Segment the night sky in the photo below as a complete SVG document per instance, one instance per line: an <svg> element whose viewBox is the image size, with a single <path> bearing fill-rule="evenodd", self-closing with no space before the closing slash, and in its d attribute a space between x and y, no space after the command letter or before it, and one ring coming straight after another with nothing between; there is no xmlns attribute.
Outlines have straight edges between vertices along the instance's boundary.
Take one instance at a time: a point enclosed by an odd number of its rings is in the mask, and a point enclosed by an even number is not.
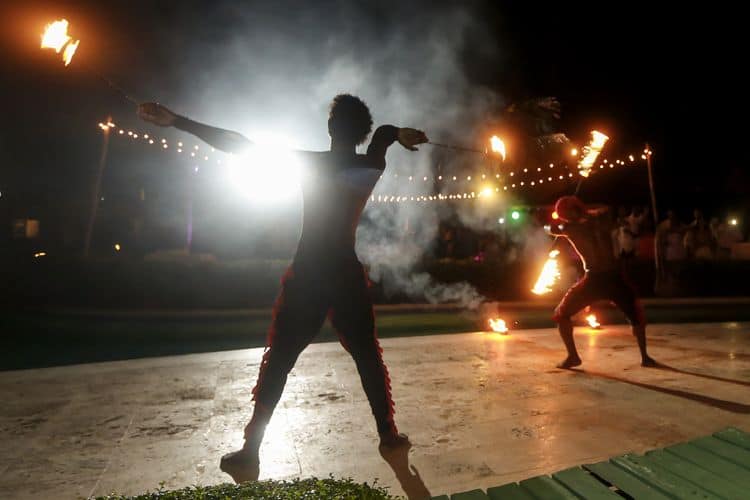
<svg viewBox="0 0 750 500"><path fill-rule="evenodd" d="M202 2L2 2L1 89L5 118L0 135L0 213L10 216L42 214L75 218L86 207L102 138L94 125L111 113L116 119L138 125L127 104L84 68L91 67L108 75L139 98L164 102L188 113L197 109L190 92L210 87L212 76L198 75L201 60L207 64L224 55L215 51L223 42L241 36L261 45L269 41L253 39L247 19L255 16L272 25L281 43L298 55L306 45L320 41L327 54L351 49L362 59L393 39L393 24L408 19L401 30L434 22L436 12L462 6L479 29L466 30L457 49L459 67L471 84L501 96L504 103L545 95L557 96L564 110L559 129L574 139L595 127L613 136L612 153L639 151L648 140L654 149L660 205L719 207L723 203L739 203L748 197L747 152L744 127L747 105L746 87L742 77L742 15L714 7L686 7L655 11L645 3L606 4L507 2L409 2L407 6L392 2ZM116 145L104 188L115 197L137 196L139 185L180 185L173 178L185 165L156 158L150 150ZM38 50L39 34L46 22L63 17L72 21L71 32L83 41L72 66L64 69L53 53ZM600 179L590 188L619 192L621 202L645 202L645 178L618 179L615 187ZM347 32L353 45L339 48L331 32ZM199 116L230 127L237 123L205 112ZM387 65L401 56L389 54L379 72L398 71ZM295 68L292 64L279 80L295 79ZM408 59L409 36L403 36L401 48ZM261 65L247 74L273 71ZM228 106L242 107L242 100L236 97ZM201 111L213 100L203 99ZM322 111L327 102L315 102ZM127 186L120 194L115 186ZM352 11L351 19L340 13Z"/></svg>

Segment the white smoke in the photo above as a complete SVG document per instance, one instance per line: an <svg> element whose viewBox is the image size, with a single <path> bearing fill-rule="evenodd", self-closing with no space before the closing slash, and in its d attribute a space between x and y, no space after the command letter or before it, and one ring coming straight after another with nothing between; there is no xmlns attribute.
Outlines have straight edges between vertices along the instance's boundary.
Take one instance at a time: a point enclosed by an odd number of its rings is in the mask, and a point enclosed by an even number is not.
<svg viewBox="0 0 750 500"><path fill-rule="evenodd" d="M295 148L324 150L329 146L326 125L328 104L333 96L344 91L360 96L370 105L376 125L387 123L424 129L430 138L440 142L459 141L476 147L480 127L502 106L502 97L488 89L471 84L465 75L461 54L473 48L467 45L468 37L484 51L493 50L485 23L469 6L459 3L407 2L382 2L374 6L352 2L278 2L272 7L236 7L234 3L218 3L216 16L232 16L231 36L213 33L216 39L205 41L205 49L184 56L180 64L185 72L181 94L191 98L175 105L196 118L240 131L250 137L270 131L292 139ZM455 302L474 308L483 298L467 283L447 285L435 282L428 274L417 270L425 255L431 253L440 221L456 209L459 219L471 227L490 229L490 219L481 203L466 201L448 207L437 203L368 204L358 232L358 255L368 267L372 278L381 283L386 292L399 293L433 302ZM444 152L425 145L415 154L394 145L388 152L386 173L375 188L375 194L432 194L433 184L422 181L423 176L433 179L438 161L445 172L482 159ZM405 181L410 175L418 181ZM207 26L217 21L206 19Z"/></svg>

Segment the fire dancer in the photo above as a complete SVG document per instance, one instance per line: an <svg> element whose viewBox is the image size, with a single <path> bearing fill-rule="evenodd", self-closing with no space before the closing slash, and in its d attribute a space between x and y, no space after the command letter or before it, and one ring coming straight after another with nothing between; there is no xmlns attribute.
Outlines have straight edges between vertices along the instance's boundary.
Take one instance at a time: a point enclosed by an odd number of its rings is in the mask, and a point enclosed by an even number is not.
<svg viewBox="0 0 750 500"><path fill-rule="evenodd" d="M548 226L548 232L553 235L566 238L580 257L585 271L584 276L568 290L555 311L554 318L558 325L559 331L568 353L567 358L557 366L561 368L569 368L577 366L582 363L574 344L572 316L593 302L599 300L610 300L626 315L632 326L633 333L637 340L642 360L642 366L655 366L656 362L647 355L645 334L646 324L644 312L635 291L625 276L613 252L611 236L611 225L604 215L609 209L605 206L586 206L577 196L565 196L556 201L555 210L564 223L557 226Z"/></svg>
<svg viewBox="0 0 750 500"><path fill-rule="evenodd" d="M316 335L328 315L344 347L354 359L377 425L381 451L411 446L407 436L399 433L395 424L389 376L375 331L374 315L365 272L355 253L355 234L360 216L370 194L386 165L385 155L389 146L396 141L408 150L416 151L416 145L428 142L423 131L384 124L375 131L366 154L356 154L356 146L364 142L372 127L372 118L367 105L357 97L343 93L333 98L328 119L328 131L331 138L330 150L323 152L297 152L304 167L302 186L304 207L302 232L293 262L283 278L281 291L275 305L273 318L253 395L255 403L253 415L244 431L244 447L221 458L221 469L238 482L257 479L259 472L259 450L266 427L280 398L288 375L300 354ZM253 143L238 133L209 126L178 115L157 103L145 103L138 108L139 117L160 126L172 126L191 133L218 149L239 154ZM274 168L258 165L247 168Z"/></svg>

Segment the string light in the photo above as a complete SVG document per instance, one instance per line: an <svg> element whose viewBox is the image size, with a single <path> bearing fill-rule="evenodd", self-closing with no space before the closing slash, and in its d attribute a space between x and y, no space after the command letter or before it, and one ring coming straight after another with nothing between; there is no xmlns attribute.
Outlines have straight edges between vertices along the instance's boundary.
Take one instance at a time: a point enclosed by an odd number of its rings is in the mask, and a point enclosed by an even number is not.
<svg viewBox="0 0 750 500"><path fill-rule="evenodd" d="M500 187L504 191L521 187L531 186L535 187L544 183L544 177L539 179L495 186L494 193L490 187L483 187L478 191L457 192L450 194L397 196L393 195L373 194L369 199L374 202L385 203L413 201L418 202L458 200L469 200L490 196L496 192L500 193ZM146 133L141 134L119 127L111 121L97 123L99 128L105 132L115 128L117 135L126 135L134 139L141 137L150 145L155 145L155 140ZM616 165L626 166L626 162L618 159L613 162L603 159L599 169L604 169L604 164L608 164L612 169ZM549 169L561 168L569 171L567 178L573 178L571 167L565 164L559 164L549 163ZM445 181L442 174L435 177L427 176L422 176L422 182ZM475 177L488 178L486 173L478 172L472 175L467 175L466 181L471 181ZM176 153L182 153L185 144L181 141L177 141ZM166 138L161 138L160 143L164 150L169 149L169 143ZM195 151L201 150L199 145L192 145L191 157L196 157ZM407 178L409 183L419 183L419 178L411 175ZM645 160L648 156L652 155L652 151L644 149L641 158ZM462 182L454 175L447 179L448 182ZM555 180L566 181L566 175L559 174ZM512 178L516 176L517 171L510 171L505 174ZM635 158L633 154L626 156L631 163L635 163ZM210 161L209 155L203 155L203 161ZM547 176L547 182L554 182L553 176ZM494 177L499 180L502 176L497 172ZM528 167L524 167L522 172L529 173ZM398 179L398 173L392 173L393 178ZM216 164L221 164L221 159L216 159ZM537 172L541 172L542 168L537 166ZM211 152L215 152L215 148L211 148ZM199 171L196 166L195 172Z"/></svg>

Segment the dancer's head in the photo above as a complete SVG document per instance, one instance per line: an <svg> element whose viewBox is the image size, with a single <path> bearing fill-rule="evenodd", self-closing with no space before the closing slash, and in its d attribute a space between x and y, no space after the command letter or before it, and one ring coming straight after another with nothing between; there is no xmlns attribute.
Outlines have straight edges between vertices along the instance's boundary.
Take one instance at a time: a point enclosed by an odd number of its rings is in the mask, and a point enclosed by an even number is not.
<svg viewBox="0 0 750 500"><path fill-rule="evenodd" d="M563 196L556 201L555 209L561 220L566 222L577 221L584 217L586 210L584 203L576 196Z"/></svg>
<svg viewBox="0 0 750 500"><path fill-rule="evenodd" d="M369 110L367 106L362 100L355 96L348 94L340 94L335 96L331 104L330 109L328 123L328 131L333 143L345 146L356 146L362 143L371 131L373 121Z"/></svg>

